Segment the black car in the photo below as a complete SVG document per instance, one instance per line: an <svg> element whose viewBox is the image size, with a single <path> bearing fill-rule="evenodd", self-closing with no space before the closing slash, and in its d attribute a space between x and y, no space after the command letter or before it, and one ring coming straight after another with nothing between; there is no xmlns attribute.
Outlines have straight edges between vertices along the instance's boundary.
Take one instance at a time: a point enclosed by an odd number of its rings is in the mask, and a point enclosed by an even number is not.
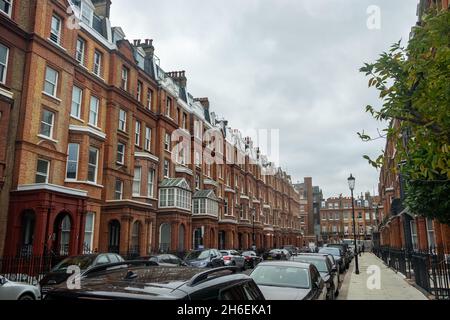
<svg viewBox="0 0 450 320"><path fill-rule="evenodd" d="M205 271L200 269L188 267L175 267L134 265L130 262L105 266L102 270L98 269L96 273L91 273L81 280L81 289L69 290L66 286L62 285L47 293L46 300L131 300L220 300L265 300L263 295L253 280L248 276L239 272L237 267L227 267L217 268Z"/></svg>
<svg viewBox="0 0 450 320"><path fill-rule="evenodd" d="M286 254L283 249L273 249L269 251L264 253L263 256L263 260L287 260L288 258Z"/></svg>
<svg viewBox="0 0 450 320"><path fill-rule="evenodd" d="M59 263L48 273L47 273L39 283L41 292L44 295L56 285L66 282L69 277L71 276L72 272L68 273L69 267L74 266L78 267L81 272L80 276L86 275L94 267L114 263L122 262L125 260L120 255L113 253L102 253L100 254L91 254L68 257Z"/></svg>
<svg viewBox="0 0 450 320"><path fill-rule="evenodd" d="M319 254L305 253L297 256L291 257L291 261L294 261L308 263L315 265L321 276L326 285L328 294L328 300L334 300L339 293L339 282L336 268L332 263L328 256L323 254Z"/></svg>
<svg viewBox="0 0 450 320"><path fill-rule="evenodd" d="M256 267L250 275L259 287L267 300L325 300L327 296L327 289L325 284L317 269L313 264L289 261L272 261L270 262L262 262Z"/></svg>
<svg viewBox="0 0 450 320"><path fill-rule="evenodd" d="M259 264L263 259L260 255L259 257L255 251L245 251L241 254L245 259L245 263L247 267L251 268L255 268L255 266Z"/></svg>
<svg viewBox="0 0 450 320"><path fill-rule="evenodd" d="M345 268L348 269L351 261L352 259L352 255L347 244L327 244L327 247L333 247L338 248L343 252L344 256Z"/></svg>
<svg viewBox="0 0 450 320"><path fill-rule="evenodd" d="M160 255L156 255L145 257L140 257L139 260L146 260L155 262L159 265L164 266L187 266L187 264L183 260L176 256L171 254L158 254Z"/></svg>
<svg viewBox="0 0 450 320"><path fill-rule="evenodd" d="M224 266L224 263L222 255L218 250L214 249L206 249L204 250L197 250L189 252L184 259L186 263L190 266L198 268L219 267Z"/></svg>

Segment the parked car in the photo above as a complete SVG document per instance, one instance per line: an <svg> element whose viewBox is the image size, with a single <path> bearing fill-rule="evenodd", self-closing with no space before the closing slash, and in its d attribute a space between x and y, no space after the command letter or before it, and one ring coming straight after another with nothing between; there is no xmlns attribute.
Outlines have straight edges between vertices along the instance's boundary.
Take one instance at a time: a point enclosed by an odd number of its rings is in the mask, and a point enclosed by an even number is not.
<svg viewBox="0 0 450 320"><path fill-rule="evenodd" d="M317 269L313 264L289 261L272 261L270 262L262 262L254 269L250 276L256 283L264 295L267 300L325 300L327 296L327 288Z"/></svg>
<svg viewBox="0 0 450 320"><path fill-rule="evenodd" d="M104 269L88 275L81 280L81 289L70 290L62 285L48 293L44 300L142 300L265 300L262 293L252 278L239 272L237 267L222 267L205 271L201 269L189 267L137 266L124 262L122 266L119 264L105 265Z"/></svg>
<svg viewBox="0 0 450 320"><path fill-rule="evenodd" d="M158 254L160 255L155 255L146 257L142 257L138 258L141 259L155 262L159 265L170 266L187 266L187 263L183 261L183 260L176 256L171 254Z"/></svg>
<svg viewBox="0 0 450 320"><path fill-rule="evenodd" d="M310 247L306 246L303 247L299 249L299 253L311 253L312 251Z"/></svg>
<svg viewBox="0 0 450 320"><path fill-rule="evenodd" d="M283 247L283 249L288 251L291 256L297 254L298 252L298 248L292 245L287 245Z"/></svg>
<svg viewBox="0 0 450 320"><path fill-rule="evenodd" d="M287 260L288 258L286 254L286 252L281 249L273 249L269 251L264 253L263 255L263 259L266 260Z"/></svg>
<svg viewBox="0 0 450 320"><path fill-rule="evenodd" d="M6 278L0 275L0 300L41 300L41 294L38 287L31 285L14 282L10 281Z"/></svg>
<svg viewBox="0 0 450 320"><path fill-rule="evenodd" d="M245 259L246 266L253 269L254 267L260 263L263 259L260 255L259 257L255 251L244 251L243 253L242 251L242 255Z"/></svg>
<svg viewBox="0 0 450 320"><path fill-rule="evenodd" d="M341 249L344 255L344 260L345 268L348 269L351 261L352 257L348 248L348 245L344 243L340 244L328 244L327 247L335 247Z"/></svg>
<svg viewBox="0 0 450 320"><path fill-rule="evenodd" d="M65 259L59 263L48 273L44 277L39 283L42 296L44 295L56 285L66 282L71 275L70 273L67 273L70 266L75 266L79 267L81 272L80 276L82 276L89 272L90 269L96 266L113 263L119 262L123 262L124 260L120 255L113 253L103 253L99 254L92 254L75 256L69 257Z"/></svg>
<svg viewBox="0 0 450 320"><path fill-rule="evenodd" d="M340 270L339 263L335 260L333 255L324 253L316 253L319 254L324 255L328 257L330 260L332 264L333 268L337 270L336 275L337 275L337 279L338 283L341 283L340 272L341 274Z"/></svg>
<svg viewBox="0 0 450 320"><path fill-rule="evenodd" d="M199 268L218 267L224 266L224 262L222 258L222 254L218 250L214 249L207 249L203 250L197 250L189 252L185 258L185 262L190 266Z"/></svg>
<svg viewBox="0 0 450 320"><path fill-rule="evenodd" d="M319 250L319 253L324 253L333 255L335 261L339 266L339 271L340 273L344 273L345 269L345 264L344 255L340 248L334 247L324 247Z"/></svg>
<svg viewBox="0 0 450 320"><path fill-rule="evenodd" d="M291 261L294 261L308 263L315 265L321 276L326 285L328 293L328 300L334 300L339 293L339 288L338 271L331 261L327 255L319 254L314 254L311 253L307 254L301 254L297 256L291 257Z"/></svg>
<svg viewBox="0 0 450 320"><path fill-rule="evenodd" d="M220 253L222 254L223 260L225 266L235 266L243 270L245 270L246 266L245 261L245 257L244 257L235 250L221 250Z"/></svg>

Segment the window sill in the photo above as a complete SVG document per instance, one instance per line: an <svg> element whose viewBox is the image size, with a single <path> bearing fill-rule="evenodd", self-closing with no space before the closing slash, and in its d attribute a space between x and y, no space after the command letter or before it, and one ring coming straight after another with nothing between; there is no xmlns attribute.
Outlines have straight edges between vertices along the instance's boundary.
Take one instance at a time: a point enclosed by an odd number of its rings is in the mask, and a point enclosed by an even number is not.
<svg viewBox="0 0 450 320"><path fill-rule="evenodd" d="M40 138L50 141L54 143L59 143L59 141L46 136L41 134L36 135Z"/></svg>
<svg viewBox="0 0 450 320"><path fill-rule="evenodd" d="M88 126L101 132L103 132L102 129L97 126L90 123L88 123Z"/></svg>
<svg viewBox="0 0 450 320"><path fill-rule="evenodd" d="M71 115L70 116L71 118L78 121L82 123L85 123L85 121L78 117Z"/></svg>
<svg viewBox="0 0 450 320"><path fill-rule="evenodd" d="M71 179L67 179L66 178L65 183L70 183L83 184L92 186L100 188L104 188L104 186L102 185L100 185L94 182L86 181L73 180Z"/></svg>
<svg viewBox="0 0 450 320"><path fill-rule="evenodd" d="M123 163L116 161L116 165L120 166L125 167L125 163Z"/></svg>
<svg viewBox="0 0 450 320"><path fill-rule="evenodd" d="M63 102L62 101L61 99L57 98L57 97L50 94L44 91L42 91L42 94L45 95L45 96L55 100L59 103Z"/></svg>
<svg viewBox="0 0 450 320"><path fill-rule="evenodd" d="M65 52L67 52L67 49L61 46L60 43L58 43L54 41L49 38L48 37L48 42L49 40L51 44L55 46L59 49Z"/></svg>
<svg viewBox="0 0 450 320"><path fill-rule="evenodd" d="M96 77L102 81L105 82L105 79L103 78L99 75L92 71L91 73Z"/></svg>

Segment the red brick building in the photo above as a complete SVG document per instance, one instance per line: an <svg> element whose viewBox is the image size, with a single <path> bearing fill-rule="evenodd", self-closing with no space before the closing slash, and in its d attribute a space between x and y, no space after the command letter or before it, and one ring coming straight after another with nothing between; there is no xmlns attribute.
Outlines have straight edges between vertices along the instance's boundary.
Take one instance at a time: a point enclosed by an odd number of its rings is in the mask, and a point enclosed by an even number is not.
<svg viewBox="0 0 450 320"><path fill-rule="evenodd" d="M128 42L121 27L112 28L109 18L112 3L108 0L37 0L33 2L14 0L0 15L0 58L7 54L7 59L0 60L2 75L0 83L0 129L3 133L0 144L0 178L2 208L8 208L0 213L0 243L6 255L55 253L62 255L96 251L143 255L158 251L183 251L198 247L248 248L255 244L259 249L290 244L299 245L303 242L300 230L300 197L292 186L291 177L279 167L273 175L263 174L270 162L251 141L229 126L227 121L218 119L210 109L208 98L196 98L188 92L187 79L184 71L163 72L155 55L152 40Z"/></svg>

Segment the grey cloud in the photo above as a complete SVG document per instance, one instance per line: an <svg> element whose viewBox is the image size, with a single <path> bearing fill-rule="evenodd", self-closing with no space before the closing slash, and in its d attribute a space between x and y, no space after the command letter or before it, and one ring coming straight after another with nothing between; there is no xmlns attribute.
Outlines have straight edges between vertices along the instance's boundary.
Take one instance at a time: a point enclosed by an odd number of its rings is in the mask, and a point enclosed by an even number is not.
<svg viewBox="0 0 450 320"><path fill-rule="evenodd" d="M351 172L357 177L357 192L372 191L378 180L378 173L362 158L363 154L375 155L385 147L383 139L369 144L360 142L355 132L363 130L373 133L384 125L373 121L363 110L366 104L380 105L375 92L367 88L367 79L357 71L365 61L373 61L379 54L401 38L407 39L411 28L415 24L417 0L230 0L199 0L135 1L114 0L112 8L112 24L122 26L129 40L137 38L153 38L157 53L165 70L187 70L189 90L196 96L208 96L216 113L227 118L234 128L280 128L281 165L289 171L295 181L307 176L313 176L313 182L323 188L326 197L348 192L346 179ZM366 26L368 5L377 5L381 8L382 30L368 30Z"/></svg>

